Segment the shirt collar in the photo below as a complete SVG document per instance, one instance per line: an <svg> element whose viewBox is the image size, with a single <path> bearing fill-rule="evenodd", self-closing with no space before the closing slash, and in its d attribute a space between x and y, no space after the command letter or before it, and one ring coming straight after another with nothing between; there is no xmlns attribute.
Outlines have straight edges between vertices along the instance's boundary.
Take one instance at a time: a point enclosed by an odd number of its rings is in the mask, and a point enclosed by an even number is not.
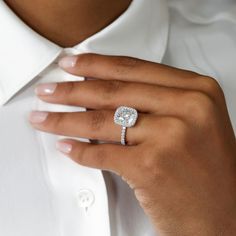
<svg viewBox="0 0 236 236"><path fill-rule="evenodd" d="M130 56L152 61L160 62L165 51L167 41L168 21L167 6L165 0L151 0L147 1L139 0L133 0L130 6L121 16L108 26L84 41L72 48L80 53L87 52L91 52L110 55L117 55ZM62 53L64 49L46 39L35 32L18 18L3 1L0 1L0 33L1 37L0 50L1 57L0 58L0 105L4 104L48 66Z"/></svg>

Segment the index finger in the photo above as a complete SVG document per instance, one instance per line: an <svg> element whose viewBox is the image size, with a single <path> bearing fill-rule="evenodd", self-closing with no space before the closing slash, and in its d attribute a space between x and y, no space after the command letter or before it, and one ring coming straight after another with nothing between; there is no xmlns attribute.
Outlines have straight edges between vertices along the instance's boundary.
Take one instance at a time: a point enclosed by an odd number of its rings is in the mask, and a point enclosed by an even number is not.
<svg viewBox="0 0 236 236"><path fill-rule="evenodd" d="M146 83L159 85L164 86L182 88L191 88L192 81L191 78L199 76L198 74L193 72L179 69L175 68L165 65L146 61L135 58L128 57L114 56L109 56L94 54L81 54L81 55L63 58L59 63L59 64L63 69L72 74L80 76L108 80L118 80L125 81Z"/></svg>

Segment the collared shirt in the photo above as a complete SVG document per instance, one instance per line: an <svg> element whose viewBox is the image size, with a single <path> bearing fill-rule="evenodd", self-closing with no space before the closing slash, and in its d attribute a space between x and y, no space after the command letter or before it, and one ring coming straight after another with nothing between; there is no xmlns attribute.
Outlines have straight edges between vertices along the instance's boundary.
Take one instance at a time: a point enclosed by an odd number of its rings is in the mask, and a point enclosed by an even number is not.
<svg viewBox="0 0 236 236"><path fill-rule="evenodd" d="M163 62L172 66L195 71L202 74L211 76L217 80L223 89L226 97L227 104L234 130L236 132L236 71L235 67L236 55L236 1L232 0L169 0L168 3L169 7L170 25L168 45Z"/></svg>
<svg viewBox="0 0 236 236"><path fill-rule="evenodd" d="M130 56L152 61L159 62L209 75L217 79L221 85L225 93L232 122L236 129L236 113L235 109L236 93L235 69L236 41L236 13L236 3L231 0L220 1L212 0L201 1L197 0L134 0L127 11L111 24L104 29L73 48L62 48L42 37L28 27L1 1L0 10L0 104L0 163L0 235L7 236L91 236L95 235L112 236L152 236L156 235L150 222L139 205L131 189L117 176L110 173L79 166L55 150L55 142L60 136L48 134L33 130L27 120L28 113L33 109L53 111L84 111L85 108L48 104L38 100L34 94L35 84L47 82L77 81L85 79L70 75L62 71L57 64L59 58L65 55L72 55L88 52L105 54Z"/></svg>

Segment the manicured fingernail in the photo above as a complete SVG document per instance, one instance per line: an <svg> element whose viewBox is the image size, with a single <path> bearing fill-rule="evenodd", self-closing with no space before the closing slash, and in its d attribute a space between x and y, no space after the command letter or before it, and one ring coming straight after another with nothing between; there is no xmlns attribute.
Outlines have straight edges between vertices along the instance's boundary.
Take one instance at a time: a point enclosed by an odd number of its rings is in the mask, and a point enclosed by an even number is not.
<svg viewBox="0 0 236 236"><path fill-rule="evenodd" d="M55 92L57 85L57 83L49 83L47 84L39 84L35 89L35 93L38 95L51 95Z"/></svg>
<svg viewBox="0 0 236 236"><path fill-rule="evenodd" d="M47 119L48 113L49 112L46 112L34 111L30 113L29 117L29 121L34 124L39 124L43 122Z"/></svg>
<svg viewBox="0 0 236 236"><path fill-rule="evenodd" d="M63 141L58 141L56 144L56 146L57 150L58 150L63 153L68 154L72 151L72 145Z"/></svg>
<svg viewBox="0 0 236 236"><path fill-rule="evenodd" d="M66 69L67 68L71 68L75 67L77 60L78 57L76 56L68 56L63 58L59 61L58 65L59 63L59 66Z"/></svg>

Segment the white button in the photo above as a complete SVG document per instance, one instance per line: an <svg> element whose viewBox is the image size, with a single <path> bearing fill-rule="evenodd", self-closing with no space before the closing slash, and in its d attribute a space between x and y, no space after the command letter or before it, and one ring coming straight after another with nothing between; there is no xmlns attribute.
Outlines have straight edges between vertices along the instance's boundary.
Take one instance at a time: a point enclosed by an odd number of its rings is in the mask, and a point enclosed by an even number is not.
<svg viewBox="0 0 236 236"><path fill-rule="evenodd" d="M82 189L78 192L77 196L78 206L82 208L87 208L93 205L95 201L95 197L92 191L88 189Z"/></svg>

